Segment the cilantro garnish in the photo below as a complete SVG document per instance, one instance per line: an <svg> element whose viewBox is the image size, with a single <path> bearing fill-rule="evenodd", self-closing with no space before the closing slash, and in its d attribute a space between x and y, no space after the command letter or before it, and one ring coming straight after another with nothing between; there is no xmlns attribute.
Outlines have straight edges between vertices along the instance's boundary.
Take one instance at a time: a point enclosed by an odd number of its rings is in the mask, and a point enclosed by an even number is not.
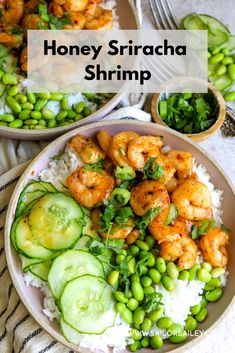
<svg viewBox="0 0 235 353"><path fill-rule="evenodd" d="M201 236L205 234L210 230L208 229L214 228L215 224L215 220L213 219L203 219L199 225L193 225L191 229L191 236L194 240Z"/></svg>
<svg viewBox="0 0 235 353"><path fill-rule="evenodd" d="M156 310L160 307L163 306L163 303L161 302L162 298L163 297L161 293L157 292L153 292L155 293L147 294L145 297L143 305L143 309L144 309L146 313L150 313L152 311Z"/></svg>

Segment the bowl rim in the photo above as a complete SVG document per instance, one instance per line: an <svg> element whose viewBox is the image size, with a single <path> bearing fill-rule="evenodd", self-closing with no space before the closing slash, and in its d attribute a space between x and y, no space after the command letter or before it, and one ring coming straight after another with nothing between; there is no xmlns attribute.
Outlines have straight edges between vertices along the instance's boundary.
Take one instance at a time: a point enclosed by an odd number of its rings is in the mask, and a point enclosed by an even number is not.
<svg viewBox="0 0 235 353"><path fill-rule="evenodd" d="M208 89L212 92L218 103L219 107L218 117L217 118L214 123L209 129L202 131L198 133L186 134L188 133L181 133L181 134L190 138L195 139L195 141L199 141L202 138L206 138L212 135L219 129L223 122L225 118L226 114L226 108L224 99L222 93L215 87L209 82L208 83ZM161 94L165 93L166 91L164 90L162 91L154 94L151 101L151 114L155 123L164 125L174 131L178 131L173 128L169 127L162 119L160 115L158 107L158 102L159 104ZM205 136L205 134L207 135L209 136ZM176 93L171 93L174 94Z"/></svg>
<svg viewBox="0 0 235 353"><path fill-rule="evenodd" d="M157 125L153 123L125 120L114 120L112 121L99 122L80 127L71 131L70 131L54 140L41 151L28 165L18 181L10 200L7 211L4 229L4 246L6 257L7 266L14 286L23 304L38 324L41 327L49 334L66 347L76 351L81 350L86 351L86 349L75 345L67 341L62 334L55 331L50 325L50 324L42 320L38 313L33 309L33 304L28 301L26 296L18 284L17 277L12 261L12 257L11 252L13 251L10 240L10 235L9 231L12 223L12 206L22 190L14 191L20 187L33 164L52 148L53 146L69 139L77 134L85 132L93 128L101 128L112 125L122 126L124 130L130 129L139 125L143 127L148 127L152 125L153 130L158 130L158 133L167 132L178 137L191 145L204 155L223 175L225 180L228 184L235 198L235 189L226 173L223 170L217 163L213 157L209 156L207 152L186 136L165 126ZM235 293L224 311L203 334L194 338L193 340L184 344L183 346L170 349L167 353L174 353L187 352L187 349L194 346L202 340L206 335L211 333L226 317L235 301ZM89 350L87 351L91 352L93 351Z"/></svg>

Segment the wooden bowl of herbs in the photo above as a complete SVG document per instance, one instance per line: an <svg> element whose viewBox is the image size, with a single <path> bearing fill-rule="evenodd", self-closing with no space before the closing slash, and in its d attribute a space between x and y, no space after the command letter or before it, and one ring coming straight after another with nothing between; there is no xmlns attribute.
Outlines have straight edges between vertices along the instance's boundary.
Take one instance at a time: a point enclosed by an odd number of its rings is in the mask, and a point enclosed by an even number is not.
<svg viewBox="0 0 235 353"><path fill-rule="evenodd" d="M168 93L167 91L154 94L151 103L151 113L154 121L159 124L167 126L172 129L184 134L195 141L201 141L206 139L216 132L222 126L226 113L226 109L224 99L222 95L215 87L208 83L208 93Z"/></svg>

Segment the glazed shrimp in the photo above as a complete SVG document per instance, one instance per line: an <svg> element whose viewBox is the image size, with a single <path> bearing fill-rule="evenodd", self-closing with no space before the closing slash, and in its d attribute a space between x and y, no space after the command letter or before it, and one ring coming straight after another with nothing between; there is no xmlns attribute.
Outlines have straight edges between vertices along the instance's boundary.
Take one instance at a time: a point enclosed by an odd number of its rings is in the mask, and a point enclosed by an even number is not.
<svg viewBox="0 0 235 353"><path fill-rule="evenodd" d="M22 28L26 30L38 30L40 25L41 25L46 28L48 28L48 23L40 18L39 15L35 14L28 14L23 18L22 23Z"/></svg>
<svg viewBox="0 0 235 353"><path fill-rule="evenodd" d="M79 30L83 29L85 24L85 20L86 20L84 15L80 12L75 12L70 14L70 19L72 20L73 24L70 24L64 25L63 29L70 30Z"/></svg>
<svg viewBox="0 0 235 353"><path fill-rule="evenodd" d="M9 24L18 24L21 19L23 14L24 6L24 0L6 0L1 3L3 3L2 14L2 19L4 23Z"/></svg>
<svg viewBox="0 0 235 353"><path fill-rule="evenodd" d="M24 6L24 10L23 15L24 16L30 13L37 7L38 7L38 6L40 2L40 0L30 0L26 2L25 2Z"/></svg>
<svg viewBox="0 0 235 353"><path fill-rule="evenodd" d="M26 72L27 70L27 47L23 48L21 52L20 57L21 70Z"/></svg>
<svg viewBox="0 0 235 353"><path fill-rule="evenodd" d="M98 6L95 11L94 16L90 17L88 17L85 24L85 28L89 30L93 30L100 29L104 30L112 28L113 23L113 19L112 10L103 9L102 7Z"/></svg>
<svg viewBox="0 0 235 353"><path fill-rule="evenodd" d="M129 166L130 164L129 160L128 160L127 156L128 142L140 136L136 133L131 131L125 131L114 135L111 141L110 148L110 152L109 154L115 165L123 167Z"/></svg>
<svg viewBox="0 0 235 353"><path fill-rule="evenodd" d="M88 3L88 0L66 0L63 5L65 9L68 13L74 12L83 11L85 10Z"/></svg>
<svg viewBox="0 0 235 353"><path fill-rule="evenodd" d="M139 137L134 139L129 142L128 145L127 157L129 161L134 168L138 170L143 170L150 157L158 157L160 154L159 148L161 148L163 144L162 139L161 137L157 136L141 136Z"/></svg>
<svg viewBox="0 0 235 353"><path fill-rule="evenodd" d="M165 154L167 157L173 164L177 172L178 176L178 178L187 178L191 175L192 167L192 155L188 152L176 150L171 150Z"/></svg>
<svg viewBox="0 0 235 353"><path fill-rule="evenodd" d="M133 218L129 218L126 224L119 225L115 223L114 223L108 233L104 232L100 229L99 223L101 219L102 214L99 209L95 209L91 214L91 218L92 222L96 229L103 238L116 239L126 239L131 233L134 227L134 220Z"/></svg>
<svg viewBox="0 0 235 353"><path fill-rule="evenodd" d="M158 163L163 168L164 172L163 176L159 179L158 180L159 182L164 184L165 185L172 179L175 173L175 168L173 164L167 157L162 154L156 159L156 163Z"/></svg>
<svg viewBox="0 0 235 353"><path fill-rule="evenodd" d="M92 140L86 137L81 135L77 135L69 142L69 146L73 149L82 160L85 163L89 164L93 164L99 162L102 158L102 161L105 157L105 154L101 150Z"/></svg>
<svg viewBox="0 0 235 353"><path fill-rule="evenodd" d="M188 232L187 233L187 228L185 223L184 220L179 218L175 220L173 224L167 225L165 223L166 220L169 212L169 207L167 207L157 216L154 219L149 225L148 228L150 232L154 239L158 241L159 244L165 241L172 241L177 239L181 236L187 236Z"/></svg>
<svg viewBox="0 0 235 353"><path fill-rule="evenodd" d="M55 16L59 17L63 17L64 13L63 7L55 1L54 0L49 4L48 9L49 13L53 14Z"/></svg>
<svg viewBox="0 0 235 353"><path fill-rule="evenodd" d="M228 243L229 239L229 235L223 231L219 228L215 228L209 230L206 235L202 236L200 239L200 244L203 256L205 260L209 262L212 266L219 267L224 267L227 265L228 259L228 255L225 247Z"/></svg>
<svg viewBox="0 0 235 353"><path fill-rule="evenodd" d="M130 202L131 206L134 211L138 216L142 216L150 209L156 207L161 207L162 210L169 206L170 202L169 194L164 186L156 181L148 180L141 183L134 187L131 191L131 197Z"/></svg>
<svg viewBox="0 0 235 353"><path fill-rule="evenodd" d="M112 141L112 137L109 133L104 130L100 130L97 134L96 136L98 141L101 148L106 154L107 155L109 154L111 142Z"/></svg>
<svg viewBox="0 0 235 353"><path fill-rule="evenodd" d="M21 30L18 26L14 25L1 25L0 23L0 44L2 44L11 47L20 47L23 41L23 34Z"/></svg>
<svg viewBox="0 0 235 353"><path fill-rule="evenodd" d="M126 240L126 244L130 245L134 244L136 240L140 237L140 233L138 229L134 229L128 236Z"/></svg>
<svg viewBox="0 0 235 353"><path fill-rule="evenodd" d="M195 264L197 256L198 249L194 241L190 238L186 236L181 236L180 239L173 241L167 242L163 242L160 247L160 255L167 261L174 261L178 259L178 266L183 269L189 269Z"/></svg>
<svg viewBox="0 0 235 353"><path fill-rule="evenodd" d="M67 185L70 191L76 200L83 206L90 208L94 207L98 204L109 198L112 191L114 187L114 179L106 173L103 169L99 172L88 171L84 167L80 167L71 175L67 179Z"/></svg>
<svg viewBox="0 0 235 353"><path fill-rule="evenodd" d="M185 182L178 186L176 190L172 194L172 201L175 205L178 211L179 216L188 220L193 221L201 220L205 218L212 218L211 200L210 193L206 185L200 182L195 180L187 179Z"/></svg>

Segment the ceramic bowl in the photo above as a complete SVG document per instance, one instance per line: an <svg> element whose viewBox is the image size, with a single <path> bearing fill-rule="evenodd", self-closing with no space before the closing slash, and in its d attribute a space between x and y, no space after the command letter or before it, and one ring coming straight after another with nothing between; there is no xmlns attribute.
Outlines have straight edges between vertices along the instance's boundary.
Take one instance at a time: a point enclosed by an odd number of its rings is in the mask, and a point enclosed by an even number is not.
<svg viewBox="0 0 235 353"><path fill-rule="evenodd" d="M27 287L23 279L22 274L20 258L11 245L10 240L10 230L14 218L17 203L20 193L29 180L33 178L37 179L38 172L47 167L51 157L58 154L63 151L68 141L77 134L81 134L92 138L101 128L107 131L111 134L115 134L123 131L130 130L143 135L160 135L164 137L164 142L172 148L189 151L194 156L197 162L204 165L207 169L216 188L223 190L223 209L224 213L223 220L227 227L231 229L233 234L235 234L235 218L233 214L235 207L235 196L231 185L228 179L216 162L209 158L207 153L185 136L167 128L153 123L145 123L133 121L120 120L92 124L76 129L57 139L46 147L30 164L22 175L15 189L10 202L6 218L5 233L5 249L8 267L15 287L22 301L30 313L44 330L45 330L57 340L72 350L77 351L78 347L67 342L61 333L57 321L50 322L43 313L43 298L42 293L38 289L31 287ZM228 266L229 274L223 297L222 297L218 303L208 304L209 314L206 320L200 326L200 330L210 330L213 325L214 329L218 323L225 315L234 301L235 289L235 237L231 236L230 242L228 247L229 257L229 262ZM203 337L202 335L200 338L192 337L183 345L179 346L172 344L166 344L157 352L180 352L185 351ZM153 352L143 348L142 353ZM83 349L79 349L80 353L87 352Z"/></svg>
<svg viewBox="0 0 235 353"><path fill-rule="evenodd" d="M112 99L110 100L102 107L89 116L81 120L69 125L61 127L39 130L28 130L12 128L8 127L0 126L0 136L17 139L26 140L49 140L53 138L57 137L75 128L86 124L91 123L98 121L110 112L121 100L125 92L123 93L119 93L114 95ZM119 24L121 29L134 30L139 28L139 23L135 7L132 0L116 0L116 4L117 14L119 18Z"/></svg>

